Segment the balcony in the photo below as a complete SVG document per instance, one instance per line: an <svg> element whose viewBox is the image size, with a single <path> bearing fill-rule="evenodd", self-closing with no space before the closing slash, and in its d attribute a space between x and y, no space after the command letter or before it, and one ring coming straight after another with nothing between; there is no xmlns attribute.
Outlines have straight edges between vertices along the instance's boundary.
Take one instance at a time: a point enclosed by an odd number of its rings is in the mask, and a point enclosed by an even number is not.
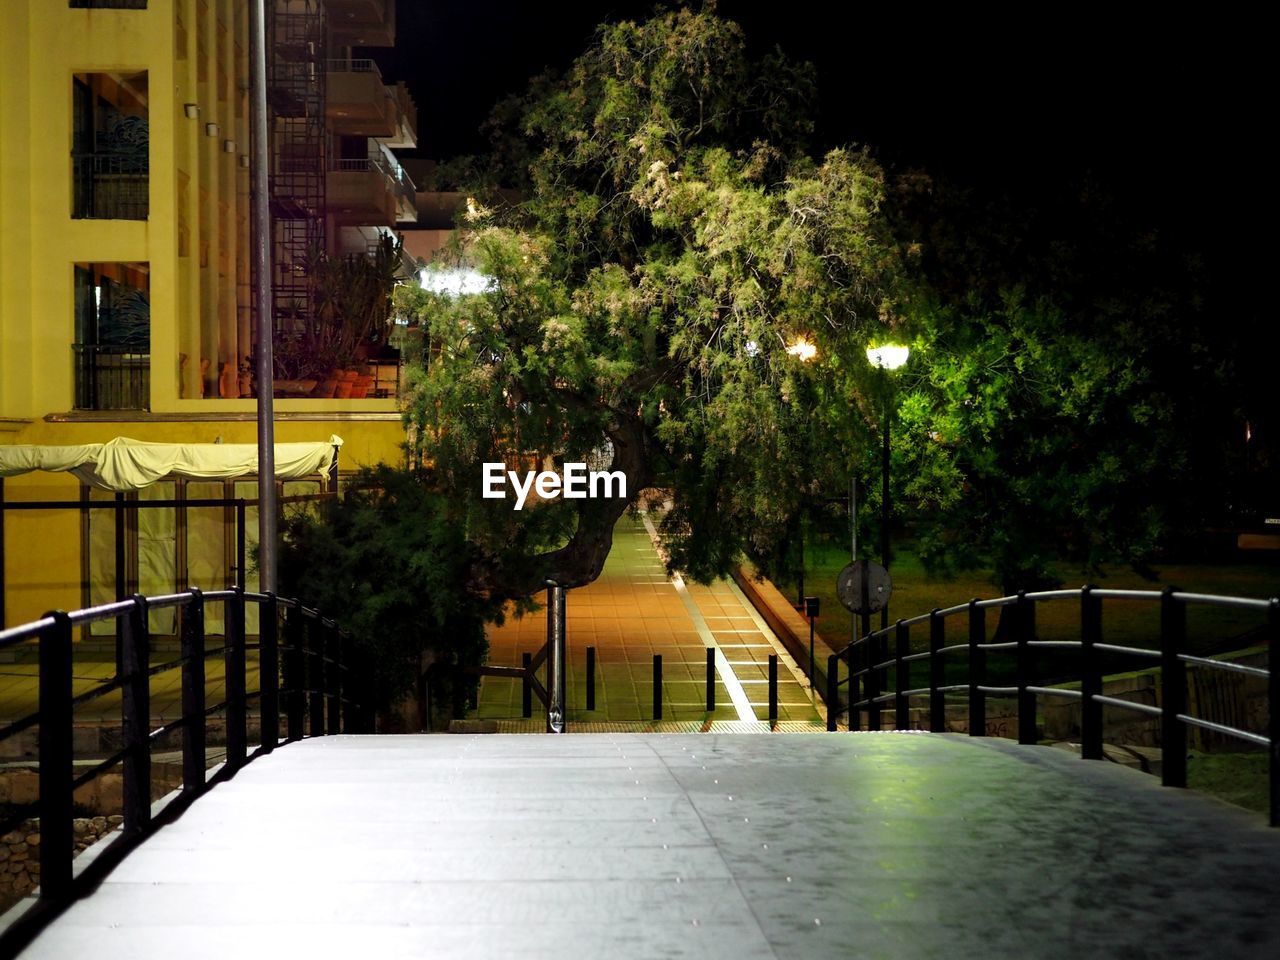
<svg viewBox="0 0 1280 960"><path fill-rule="evenodd" d="M73 219L120 219L147 220L149 212L148 162L145 155L141 157L112 154L73 154Z"/></svg>
<svg viewBox="0 0 1280 960"><path fill-rule="evenodd" d="M328 0L326 7L329 28L335 44L350 46L393 46L395 41L395 0Z"/></svg>
<svg viewBox="0 0 1280 960"><path fill-rule="evenodd" d="M390 136L381 138L385 145L394 149L411 149L417 147L417 126L418 122L417 109L406 85L401 81L389 88L396 102L398 123L396 132Z"/></svg>
<svg viewBox="0 0 1280 960"><path fill-rule="evenodd" d="M394 137L400 130L399 108L395 94L386 86L375 63L367 59L337 59L327 61L326 98L325 113L333 132L339 135L376 137Z"/></svg>
<svg viewBox="0 0 1280 960"><path fill-rule="evenodd" d="M339 225L365 224L390 226L396 222L399 206L395 181L380 162L374 159L332 160L326 181L327 205L328 211Z"/></svg>
<svg viewBox="0 0 1280 960"><path fill-rule="evenodd" d="M150 371L149 352L139 352L139 347L77 343L72 345L75 365L75 408L83 410L147 410L149 406Z"/></svg>

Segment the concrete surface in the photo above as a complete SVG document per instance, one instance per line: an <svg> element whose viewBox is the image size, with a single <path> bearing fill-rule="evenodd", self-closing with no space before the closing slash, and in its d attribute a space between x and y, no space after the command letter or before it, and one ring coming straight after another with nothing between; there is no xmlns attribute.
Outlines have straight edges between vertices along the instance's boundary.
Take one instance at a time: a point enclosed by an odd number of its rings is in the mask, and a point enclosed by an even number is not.
<svg viewBox="0 0 1280 960"><path fill-rule="evenodd" d="M1085 762L1052 749L947 735L842 733L774 736L662 735L332 737L285 746L216 788L125 860L93 895L75 905L21 955L26 959L267 958L720 957L999 958L1068 957L1267 957L1280 955L1280 834L1244 812L1111 764Z"/></svg>

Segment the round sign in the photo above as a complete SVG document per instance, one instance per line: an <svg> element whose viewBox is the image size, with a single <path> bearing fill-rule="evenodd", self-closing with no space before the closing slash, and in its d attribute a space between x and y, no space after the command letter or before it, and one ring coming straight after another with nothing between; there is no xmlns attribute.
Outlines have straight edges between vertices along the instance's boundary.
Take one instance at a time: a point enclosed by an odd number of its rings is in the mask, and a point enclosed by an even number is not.
<svg viewBox="0 0 1280 960"><path fill-rule="evenodd" d="M858 560L845 566L838 575L836 587L838 599L847 609L856 614L867 614L880 611L888 604L892 591L891 578L886 568L874 562Z"/></svg>

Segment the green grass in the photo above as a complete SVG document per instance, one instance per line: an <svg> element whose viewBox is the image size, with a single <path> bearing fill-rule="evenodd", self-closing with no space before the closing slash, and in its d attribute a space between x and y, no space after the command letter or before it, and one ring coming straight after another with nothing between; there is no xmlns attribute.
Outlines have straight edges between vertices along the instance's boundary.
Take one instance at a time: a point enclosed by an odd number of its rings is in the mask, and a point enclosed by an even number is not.
<svg viewBox="0 0 1280 960"><path fill-rule="evenodd" d="M1280 566L1260 564L1201 565L1169 564L1155 567L1159 580L1152 582L1125 568L1112 569L1092 580L1098 587L1158 590L1169 584L1188 591L1264 598L1280 594ZM908 544L896 549L891 570L893 589L890 611L891 619L911 617L971 600L999 596L989 570L970 570L947 579L930 577ZM822 598L818 632L839 647L851 637L851 616L840 604L835 594L836 576L849 559L847 546L818 542L806 550L805 593ZM1256 642L1246 635L1264 622L1262 617L1254 613L1195 605L1188 609L1188 652L1202 655L1235 649ZM1155 648L1159 634L1159 608L1155 602L1105 602L1102 629L1106 643ZM1037 605L1037 634L1043 640L1067 640L1079 638L1079 604L1067 599ZM1085 580L1078 566L1064 562L1056 565L1055 573L1066 586L1080 586ZM964 633L963 620L948 619L949 642L956 642ZM796 585L793 578L776 584L788 599L796 598ZM913 630L912 649L924 649L928 642L925 630ZM872 629L879 628L879 615L872 615ZM988 630L994 629L994 616L989 614Z"/></svg>
<svg viewBox="0 0 1280 960"><path fill-rule="evenodd" d="M1250 810L1266 813L1269 809L1268 774L1268 756L1264 750L1250 753L1220 753L1208 754L1192 751L1188 758L1188 787Z"/></svg>

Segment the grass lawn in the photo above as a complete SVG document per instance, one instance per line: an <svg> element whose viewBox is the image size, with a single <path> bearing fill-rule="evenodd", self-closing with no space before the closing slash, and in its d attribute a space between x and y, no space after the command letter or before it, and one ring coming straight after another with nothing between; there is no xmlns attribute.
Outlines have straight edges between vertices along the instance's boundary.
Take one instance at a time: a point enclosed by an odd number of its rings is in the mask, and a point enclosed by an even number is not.
<svg viewBox="0 0 1280 960"><path fill-rule="evenodd" d="M1192 751L1188 757L1188 786L1192 788L1245 808L1264 813L1269 811L1268 774L1268 755L1264 750L1248 753L1217 753L1209 754Z"/></svg>
<svg viewBox="0 0 1280 960"><path fill-rule="evenodd" d="M1156 567L1160 580L1152 582L1125 568L1112 569L1093 581L1098 587L1158 590L1169 584L1186 591L1265 598L1280 595L1280 565L1256 564L1208 565L1169 564ZM974 597L987 598L1000 595L987 570L970 570L950 578L929 577L908 543L896 550L891 571L893 590L890 608L891 621L966 602ZM852 618L835 596L836 576L849 559L847 546L821 542L809 545L806 552L805 593L822 598L818 630L831 641L841 646L850 636ZM1191 653L1217 653L1254 643L1247 635L1264 621L1258 614L1196 605L1188 609L1188 646ZM1158 639L1159 609L1155 602L1106 601L1103 614L1104 641L1124 645L1154 647ZM1071 600L1038 604L1036 629L1041 640L1079 639L1079 603ZM1067 587L1079 586L1085 581L1077 565L1063 562L1054 571ZM793 578L776 583L785 597L795 598L796 586ZM962 621L948 620L951 643L963 635ZM918 629L913 632L913 649L926 647L926 633ZM879 615L872 616L872 629L879 628ZM994 627L994 616L988 613L988 630Z"/></svg>

